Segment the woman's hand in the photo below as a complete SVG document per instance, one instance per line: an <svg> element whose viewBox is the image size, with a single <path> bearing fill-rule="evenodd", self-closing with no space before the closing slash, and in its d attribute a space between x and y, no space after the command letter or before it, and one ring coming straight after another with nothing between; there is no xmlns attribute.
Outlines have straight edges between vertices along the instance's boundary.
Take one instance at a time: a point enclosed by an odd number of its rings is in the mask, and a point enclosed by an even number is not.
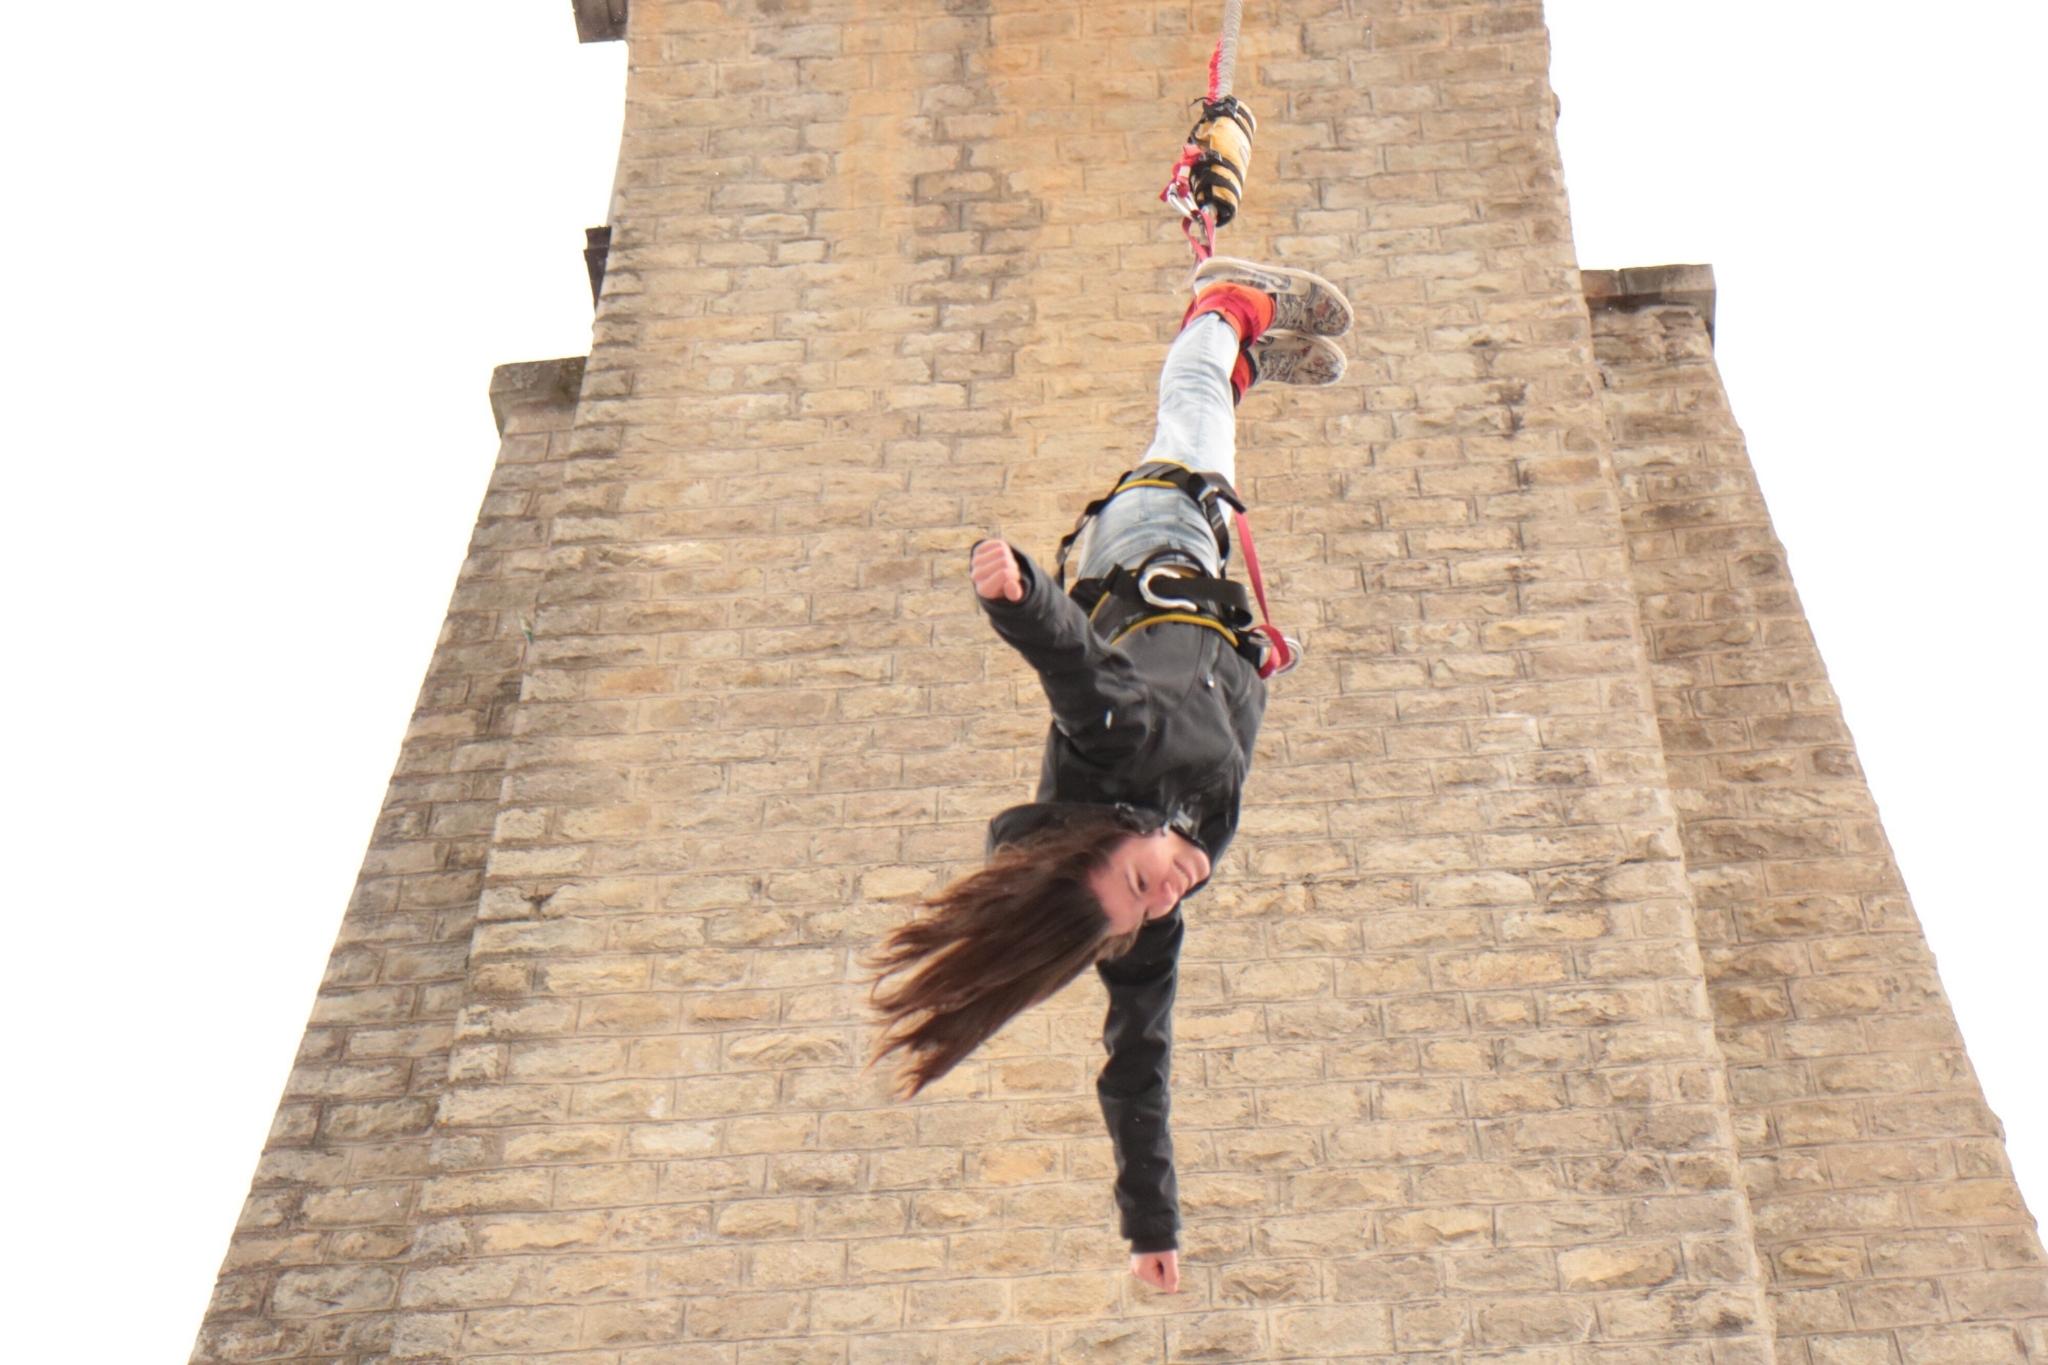
<svg viewBox="0 0 2048 1365"><path fill-rule="evenodd" d="M1176 1249L1161 1252L1133 1253L1130 1264L1131 1274L1165 1293L1176 1293L1179 1288L1178 1256Z"/></svg>
<svg viewBox="0 0 2048 1365"><path fill-rule="evenodd" d="M975 590L980 597L990 600L1000 598L1013 602L1020 601L1024 594L1021 571L1015 556L1007 544L1000 540L984 540L974 548L971 565L971 576Z"/></svg>

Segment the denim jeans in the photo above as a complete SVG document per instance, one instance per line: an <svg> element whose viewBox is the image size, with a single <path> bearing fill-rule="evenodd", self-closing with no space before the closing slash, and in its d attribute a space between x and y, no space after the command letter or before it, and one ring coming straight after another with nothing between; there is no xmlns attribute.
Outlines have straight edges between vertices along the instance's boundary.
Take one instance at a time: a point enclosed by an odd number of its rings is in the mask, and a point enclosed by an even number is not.
<svg viewBox="0 0 2048 1365"><path fill-rule="evenodd" d="M1235 411L1229 377L1241 349L1234 327L1218 313L1198 316L1174 341L1161 372L1156 433L1143 461L1173 461L1197 471L1216 472L1235 483ZM1139 488L1114 498L1090 525L1075 549L1078 578L1100 577L1118 563L1132 570L1161 548L1210 574L1220 576L1221 568L1214 533L1195 502L1177 489Z"/></svg>

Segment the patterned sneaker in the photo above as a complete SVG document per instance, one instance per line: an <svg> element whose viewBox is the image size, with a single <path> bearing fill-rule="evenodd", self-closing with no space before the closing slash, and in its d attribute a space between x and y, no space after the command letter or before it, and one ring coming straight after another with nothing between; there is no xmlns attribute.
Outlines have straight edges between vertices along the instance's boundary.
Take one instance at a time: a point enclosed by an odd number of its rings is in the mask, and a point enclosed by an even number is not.
<svg viewBox="0 0 2048 1365"><path fill-rule="evenodd" d="M1276 329L1266 333L1247 350L1258 379L1292 385L1320 386L1336 383L1345 373L1347 361L1344 351L1327 337Z"/></svg>
<svg viewBox="0 0 2048 1365"><path fill-rule="evenodd" d="M1352 307L1334 284L1310 272L1261 264L1237 258L1214 256L1200 265L1194 275L1194 289L1198 296L1207 286L1226 281L1247 285L1272 296L1276 309L1272 329L1332 337L1344 335L1352 325Z"/></svg>

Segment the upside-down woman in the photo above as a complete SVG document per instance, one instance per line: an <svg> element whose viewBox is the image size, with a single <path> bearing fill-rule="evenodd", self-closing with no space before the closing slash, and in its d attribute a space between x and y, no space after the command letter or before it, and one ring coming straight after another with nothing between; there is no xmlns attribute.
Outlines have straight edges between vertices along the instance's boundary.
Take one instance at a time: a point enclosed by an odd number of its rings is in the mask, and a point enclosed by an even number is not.
<svg viewBox="0 0 2048 1365"><path fill-rule="evenodd" d="M1235 504L1235 404L1254 381L1327 385L1342 376L1344 353L1328 339L1349 329L1352 310L1333 285L1307 273L1212 257L1195 274L1196 295L1162 369L1156 434L1142 464L1083 516L1075 549L1080 575L1071 595L1025 554L998 540L981 541L972 552L972 586L995 631L1037 670L1053 713L1035 803L1005 809L989 825L987 865L932 897L925 915L894 930L877 953L874 1003L885 1023L876 1058L899 1052L899 1089L907 1096L936 1081L1019 1012L1047 998L1092 964L1108 987L1107 1061L1096 1087L1117 1157L1116 1198L1135 1276L1170 1293L1178 1288L1178 1201L1168 1120L1171 1010L1184 927L1179 904L1202 887L1231 842L1266 696L1261 667L1280 643L1254 635L1243 589L1223 577L1229 546L1221 503Z"/></svg>

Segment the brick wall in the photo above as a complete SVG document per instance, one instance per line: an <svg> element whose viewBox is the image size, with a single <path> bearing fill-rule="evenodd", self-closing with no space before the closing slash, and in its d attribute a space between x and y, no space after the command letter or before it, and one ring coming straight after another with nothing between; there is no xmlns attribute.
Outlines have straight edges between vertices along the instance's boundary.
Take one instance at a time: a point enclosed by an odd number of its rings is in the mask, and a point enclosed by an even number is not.
<svg viewBox="0 0 2048 1365"><path fill-rule="evenodd" d="M1239 842L1192 911L1177 1026L1175 1117L1187 1220L1183 1293L1160 1297L1125 1275L1092 1083L1103 1000L1091 977L1020 1020L918 1103L895 1105L869 1074L859 955L934 885L978 862L985 818L1030 792L1046 717L1037 684L979 621L963 576L968 545L993 531L1041 553L1149 437L1153 380L1182 308L1187 249L1153 197L1178 148L1216 15L1167 3L636 3L614 243L580 402L524 410L549 436L509 450L498 477L546 473L546 490L488 503L478 549L452 623L494 644L435 665L466 680L430 760L474 804L430 858L468 871L431 928L442 952L431 1005L367 960L344 990L436 1021L396 1096L418 1096L389 1178L349 1175L346 1133L305 1127L291 1158L386 1192L345 1226L382 1229L374 1247L282 1214L307 1263L232 1261L197 1360L702 1365L1426 1359L1744 1364L1772 1358L1766 1279L1737 1162L1757 1100L1732 1101L1702 958L1744 933L1683 838L1702 838L1686 752L1668 777L1638 590L1640 490L1620 479L1560 182L1542 17L1535 4L1326 0L1248 5L1239 88L1262 117L1248 209L1227 245L1331 275L1359 307L1351 379L1325 392L1254 391L1240 411L1240 471L1287 623L1307 638L1308 662L1275 686ZM1973 1330L1900 1340L1910 1365L1997 1358ZM425 869L432 816L416 814L403 847ZM1724 1025L1744 1087L1764 1057Z"/></svg>
<svg viewBox="0 0 2048 1365"><path fill-rule="evenodd" d="M523 663L523 633L540 579L544 503L556 485L583 367L580 359L501 367L491 389L504 439L466 559L298 1057L198 1338L193 1361L367 1359L385 1350L429 1158L434 1112L448 1085L450 1044L467 972L467 954Z"/></svg>
<svg viewBox="0 0 2048 1365"><path fill-rule="evenodd" d="M646 7L634 15L634 82L608 294L572 449L480 919L424 1239L446 1260L408 1273L403 1351L452 1359L584 1351L635 1359L1292 1358L1601 1342L1756 1359L1765 1349L1755 1273L1627 581L1627 561L1553 155L1542 31L1533 7L1254 11L1247 88L1269 127L1241 249L1313 265L1344 281L1365 315L1357 379L1329 395L1261 395L1245 408L1246 481L1311 662L1276 695L1241 848L1194 923L1185 991L1179 1115L1191 1211L1189 1291L1158 1301L1127 1279L1108 1213L1108 1151L1088 1091L1101 1005L1090 984L1027 1019L923 1103L896 1107L858 1066L865 1038L855 957L921 890L978 858L981 821L1028 786L1044 717L1035 686L985 632L961 583L966 544L991 528L1043 549L1080 501L1139 452L1185 252L1150 200L1184 123L1180 88L1209 42L1174 6L926 6L887 13Z"/></svg>
<svg viewBox="0 0 2048 1365"><path fill-rule="evenodd" d="M2048 1281L2038 1240L2005 1158L2000 1127L1985 1105L1877 816L1715 369L1703 315L1695 307L1596 312L1596 337L1671 779L1699 913L1701 941L1731 1083L1759 1249L1770 1269L1781 1362L2017 1361L2048 1348Z"/></svg>

